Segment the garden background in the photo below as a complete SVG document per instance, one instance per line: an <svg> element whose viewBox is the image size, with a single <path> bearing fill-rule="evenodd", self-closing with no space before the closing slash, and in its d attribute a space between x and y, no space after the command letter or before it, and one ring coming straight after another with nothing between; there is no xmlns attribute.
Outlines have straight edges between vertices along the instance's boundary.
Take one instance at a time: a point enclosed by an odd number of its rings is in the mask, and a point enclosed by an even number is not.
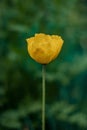
<svg viewBox="0 0 87 130"><path fill-rule="evenodd" d="M46 66L46 130L87 130L87 1L85 0L1 0L0 3L0 130L41 130L41 97L42 99L41 80L42 66L31 59L28 54L27 49L27 44L25 39L32 36L36 33L56 34L61 36L64 40L64 44L61 52L58 58L53 62Z"/></svg>

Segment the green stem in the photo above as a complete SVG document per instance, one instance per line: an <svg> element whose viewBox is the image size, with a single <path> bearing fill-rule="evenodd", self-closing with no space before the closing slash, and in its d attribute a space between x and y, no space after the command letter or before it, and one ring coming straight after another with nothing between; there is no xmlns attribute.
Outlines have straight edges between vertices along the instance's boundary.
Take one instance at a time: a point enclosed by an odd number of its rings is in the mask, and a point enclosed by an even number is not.
<svg viewBox="0 0 87 130"><path fill-rule="evenodd" d="M43 65L42 68L42 130L45 130L45 65Z"/></svg>

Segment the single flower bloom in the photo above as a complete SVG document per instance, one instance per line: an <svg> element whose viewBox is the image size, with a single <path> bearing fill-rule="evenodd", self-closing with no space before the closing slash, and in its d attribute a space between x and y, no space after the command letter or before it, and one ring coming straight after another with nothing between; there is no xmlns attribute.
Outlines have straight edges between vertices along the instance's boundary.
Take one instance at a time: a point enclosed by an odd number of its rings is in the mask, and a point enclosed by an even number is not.
<svg viewBox="0 0 87 130"><path fill-rule="evenodd" d="M34 35L36 36L26 39L26 40L28 44L28 52L31 57L37 62L43 64L47 64L54 60L58 55L60 53L63 43L63 41L61 37L57 35L48 35L41 33L37 34Z"/></svg>

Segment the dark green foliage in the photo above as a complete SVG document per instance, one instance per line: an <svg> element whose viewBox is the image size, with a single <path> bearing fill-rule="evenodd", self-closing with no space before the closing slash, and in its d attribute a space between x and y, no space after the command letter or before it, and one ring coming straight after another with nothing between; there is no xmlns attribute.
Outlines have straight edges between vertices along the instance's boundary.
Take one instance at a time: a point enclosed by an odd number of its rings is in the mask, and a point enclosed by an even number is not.
<svg viewBox="0 0 87 130"><path fill-rule="evenodd" d="M27 44L25 39L35 34L40 32L52 34L57 34L62 36L64 40L64 45L62 51L57 59L46 67L46 105L47 103L46 110L46 129L55 130L59 129L60 130L87 130L87 12L87 0L66 0L68 1L60 0L25 0L1 0L0 3L0 130L41 130L41 92L42 94L41 85L41 72L42 66L37 63L31 59L28 55L27 50Z"/></svg>

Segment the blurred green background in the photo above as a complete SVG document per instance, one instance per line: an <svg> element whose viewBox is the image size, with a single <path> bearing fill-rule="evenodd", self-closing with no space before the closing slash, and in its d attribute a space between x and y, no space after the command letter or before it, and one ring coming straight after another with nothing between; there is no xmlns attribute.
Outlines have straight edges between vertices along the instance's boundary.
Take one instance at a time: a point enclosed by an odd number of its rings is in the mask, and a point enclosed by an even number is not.
<svg viewBox="0 0 87 130"><path fill-rule="evenodd" d="M42 66L31 59L28 54L27 49L27 44L25 39L32 36L36 33L56 34L61 36L64 40L64 44L61 52L58 58L53 62L46 66L46 130L87 130L87 1L85 0L39 0L1 0L0 3L0 130L41 130L41 97L42 99L41 80Z"/></svg>

